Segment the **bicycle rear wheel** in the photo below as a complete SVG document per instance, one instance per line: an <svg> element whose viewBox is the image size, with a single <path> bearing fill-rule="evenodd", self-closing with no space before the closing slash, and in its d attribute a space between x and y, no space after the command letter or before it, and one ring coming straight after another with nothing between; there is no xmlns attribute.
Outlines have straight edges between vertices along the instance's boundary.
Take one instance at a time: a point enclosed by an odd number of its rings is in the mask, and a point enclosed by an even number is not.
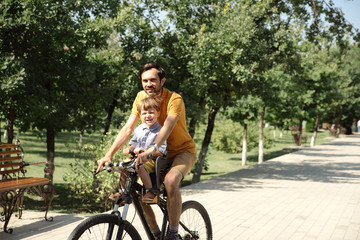
<svg viewBox="0 0 360 240"><path fill-rule="evenodd" d="M179 234L183 240L190 240L197 239L212 240L212 228L210 218L206 210L199 202L193 201L187 201L182 204L182 213L180 219Z"/></svg>
<svg viewBox="0 0 360 240"><path fill-rule="evenodd" d="M118 230L120 226L124 228L123 233L120 239L124 239L141 240L140 236L136 229L127 221L119 220L117 216L112 214L99 214L101 215L96 215L88 218L81 223L73 230L68 239L69 240L76 240L81 239L88 240L99 239L116 240L117 238Z"/></svg>

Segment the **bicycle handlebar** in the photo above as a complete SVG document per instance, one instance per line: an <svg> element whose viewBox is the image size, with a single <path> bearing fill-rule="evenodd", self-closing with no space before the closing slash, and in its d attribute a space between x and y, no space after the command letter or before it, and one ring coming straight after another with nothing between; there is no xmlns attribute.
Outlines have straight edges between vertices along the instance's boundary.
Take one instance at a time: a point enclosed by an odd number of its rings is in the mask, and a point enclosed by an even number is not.
<svg viewBox="0 0 360 240"><path fill-rule="evenodd" d="M133 150L130 150L129 152L132 156L132 160L127 162L123 161L118 163L108 162L106 162L104 167L103 168L103 169L95 173L95 175L105 170L108 172L111 172L115 166L121 169L125 169L131 171L135 171L137 157ZM152 154L150 154L149 153L148 158L152 158ZM140 164L139 163L138 168L142 165ZM140 151L141 154L144 151Z"/></svg>

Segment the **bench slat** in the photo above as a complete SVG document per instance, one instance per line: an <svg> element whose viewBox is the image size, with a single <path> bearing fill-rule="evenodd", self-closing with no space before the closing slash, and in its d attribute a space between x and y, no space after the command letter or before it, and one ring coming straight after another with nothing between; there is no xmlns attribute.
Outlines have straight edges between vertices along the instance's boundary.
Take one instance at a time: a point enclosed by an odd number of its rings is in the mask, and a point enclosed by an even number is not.
<svg viewBox="0 0 360 240"><path fill-rule="evenodd" d="M23 165L23 163L19 162L20 163L13 162L11 163L0 164L0 169L3 168L4 168L19 167Z"/></svg>
<svg viewBox="0 0 360 240"><path fill-rule="evenodd" d="M17 179L12 179L14 180L0 182L0 192L4 192L4 191L20 189L33 186L40 185L48 184L49 183L49 179L47 178L21 178Z"/></svg>
<svg viewBox="0 0 360 240"><path fill-rule="evenodd" d="M20 171L20 168L16 169L4 170L0 170L0 175L5 174L9 174L16 173Z"/></svg>
<svg viewBox="0 0 360 240"><path fill-rule="evenodd" d="M0 155L10 155L15 154L19 154L22 152L19 150L10 150L6 151L0 151Z"/></svg>
<svg viewBox="0 0 360 240"><path fill-rule="evenodd" d="M0 162L11 161L18 160L22 160L22 157L21 156L17 156L15 157L6 157L0 158Z"/></svg>
<svg viewBox="0 0 360 240"><path fill-rule="evenodd" d="M17 146L13 144L0 144L0 146L1 150L3 148L17 148Z"/></svg>

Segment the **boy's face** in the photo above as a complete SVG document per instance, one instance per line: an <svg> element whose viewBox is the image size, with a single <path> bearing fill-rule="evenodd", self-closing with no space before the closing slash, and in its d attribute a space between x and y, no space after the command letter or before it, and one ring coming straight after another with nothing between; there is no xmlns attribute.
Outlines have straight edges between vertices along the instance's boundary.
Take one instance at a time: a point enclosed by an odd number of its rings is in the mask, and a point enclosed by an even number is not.
<svg viewBox="0 0 360 240"><path fill-rule="evenodd" d="M156 123L158 118L160 114L161 113L154 108L150 108L146 110L141 110L140 116L142 120L142 122L146 124L149 127Z"/></svg>

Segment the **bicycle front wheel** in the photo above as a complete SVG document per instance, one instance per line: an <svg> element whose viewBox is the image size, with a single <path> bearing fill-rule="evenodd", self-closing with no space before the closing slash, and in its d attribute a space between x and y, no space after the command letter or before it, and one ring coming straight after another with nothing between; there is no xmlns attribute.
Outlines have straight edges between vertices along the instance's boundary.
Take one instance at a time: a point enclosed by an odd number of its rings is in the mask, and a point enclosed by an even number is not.
<svg viewBox="0 0 360 240"><path fill-rule="evenodd" d="M206 210L199 202L193 201L187 201L182 204L182 213L180 217L180 221L179 234L182 239L189 240L199 239L208 240L212 240L212 228L210 218Z"/></svg>
<svg viewBox="0 0 360 240"><path fill-rule="evenodd" d="M110 240L130 239L135 240L141 240L140 236L136 229L127 221L119 220L117 216L112 214L99 214L101 215L96 215L88 218L81 223L73 230L68 239L69 240L76 240L80 239L87 240L99 240L103 239ZM123 232L121 236L117 237L118 231L121 226L123 228Z"/></svg>

